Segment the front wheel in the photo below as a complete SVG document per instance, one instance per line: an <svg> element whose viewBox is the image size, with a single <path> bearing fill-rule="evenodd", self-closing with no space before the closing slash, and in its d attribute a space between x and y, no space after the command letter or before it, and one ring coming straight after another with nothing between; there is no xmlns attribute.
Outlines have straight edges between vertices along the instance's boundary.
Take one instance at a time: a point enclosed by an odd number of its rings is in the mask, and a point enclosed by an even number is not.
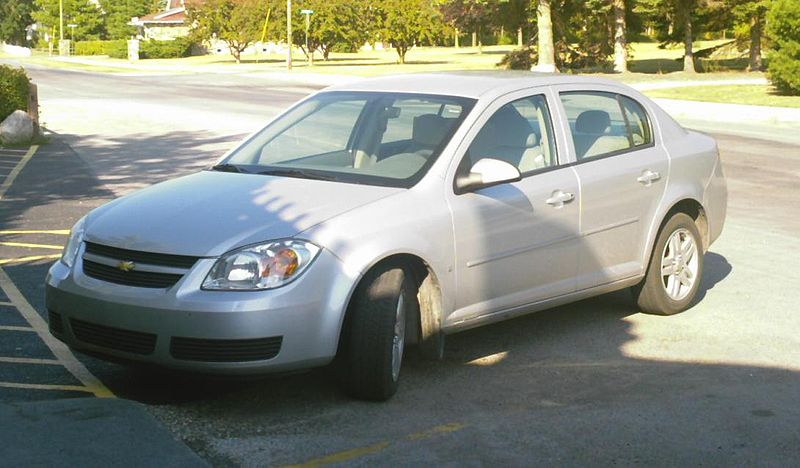
<svg viewBox="0 0 800 468"><path fill-rule="evenodd" d="M397 391L405 346L407 317L412 313L416 300L411 282L403 269L395 267L377 269L367 275L357 289L350 311L346 363L346 383L349 393L357 398L382 401L390 398Z"/></svg>
<svg viewBox="0 0 800 468"><path fill-rule="evenodd" d="M677 213L665 224L658 236L644 280L633 291L638 305L643 312L661 315L671 315L684 311L690 306L698 291L703 270L703 246L699 232L693 219L684 213Z"/></svg>

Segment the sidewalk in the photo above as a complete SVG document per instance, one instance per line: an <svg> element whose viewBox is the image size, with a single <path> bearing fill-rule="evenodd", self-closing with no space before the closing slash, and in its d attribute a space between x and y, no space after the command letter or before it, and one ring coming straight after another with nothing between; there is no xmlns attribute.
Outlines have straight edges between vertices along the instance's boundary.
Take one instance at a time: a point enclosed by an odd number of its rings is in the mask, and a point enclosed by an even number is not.
<svg viewBox="0 0 800 468"><path fill-rule="evenodd" d="M0 403L0 438L3 444L1 466L96 467L122 466L139 467L163 466L176 467L204 467L208 465L155 420L142 405L127 400L99 398L75 398L32 403Z"/></svg>

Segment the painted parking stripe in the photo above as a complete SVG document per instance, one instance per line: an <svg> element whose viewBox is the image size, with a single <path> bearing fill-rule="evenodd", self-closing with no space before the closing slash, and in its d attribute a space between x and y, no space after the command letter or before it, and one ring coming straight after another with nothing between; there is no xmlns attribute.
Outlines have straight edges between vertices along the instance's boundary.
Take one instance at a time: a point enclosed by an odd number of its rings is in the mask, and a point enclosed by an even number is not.
<svg viewBox="0 0 800 468"><path fill-rule="evenodd" d="M82 386L64 385L36 384L19 383L9 382L0 382L0 387L8 388L25 389L43 390L66 391L82 392L87 393L92 393L91 389Z"/></svg>
<svg viewBox="0 0 800 468"><path fill-rule="evenodd" d="M16 357L4 357L0 356L0 363L25 364L55 365L61 366L61 362L57 360L53 359L26 358Z"/></svg>
<svg viewBox="0 0 800 468"><path fill-rule="evenodd" d="M36 152L38 149L38 145L32 145L23 157L6 178L0 186L0 200L1 200L23 168Z"/></svg>
<svg viewBox="0 0 800 468"><path fill-rule="evenodd" d="M12 306L14 305L10 302L0 301L0 306Z"/></svg>
<svg viewBox="0 0 800 468"><path fill-rule="evenodd" d="M0 246L18 247L29 248L34 248L56 250L62 250L63 246L59 245L45 244L30 243L12 242L8 242L0 241Z"/></svg>
<svg viewBox="0 0 800 468"><path fill-rule="evenodd" d="M0 288L30 325L34 328L39 336L65 368L86 387L83 391L88 391L98 397L115 398L114 394L81 363L72 353L65 344L53 337L49 332L47 323L27 301L11 280L4 270L0 267Z"/></svg>
<svg viewBox="0 0 800 468"><path fill-rule="evenodd" d="M318 467L335 464L341 464L353 461L366 456L379 453L392 446L392 442L388 441L383 441L373 445L347 450L316 458L297 465L287 465L291 467ZM459 431L467 427L466 424L456 422L440 425L418 432L407 435L396 442L406 441L413 442L425 440Z"/></svg>
<svg viewBox="0 0 800 468"><path fill-rule="evenodd" d="M0 325L0 331L22 331L35 332L34 328L29 327L19 326L4 326Z"/></svg>
<svg viewBox="0 0 800 468"><path fill-rule="evenodd" d="M17 263L23 263L37 261L41 260L56 259L60 258L62 254L49 254L47 255L42 255L22 257L15 258L5 259L0 260L0 266L5 265Z"/></svg>
<svg viewBox="0 0 800 468"><path fill-rule="evenodd" d="M68 228L64 230L0 230L0 235L13 235L36 234L42 234L65 235L69 235L70 231Z"/></svg>

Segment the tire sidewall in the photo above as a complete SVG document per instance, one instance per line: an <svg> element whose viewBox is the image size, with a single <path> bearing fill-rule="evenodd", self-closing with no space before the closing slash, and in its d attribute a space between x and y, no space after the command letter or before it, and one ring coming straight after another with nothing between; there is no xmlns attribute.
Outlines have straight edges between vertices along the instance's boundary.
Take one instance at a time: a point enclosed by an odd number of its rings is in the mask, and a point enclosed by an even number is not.
<svg viewBox="0 0 800 468"><path fill-rule="evenodd" d="M683 311L693 304L700 286L704 269L704 246L698 229L693 219L684 213L677 213L670 218L661 230L654 246L644 284L641 293L648 296L648 306L655 305L659 313L670 315ZM697 277L688 295L680 300L673 300L667 293L663 285L663 280L661 274L661 261L666 244L672 235L681 228L687 230L693 238L697 249L698 263Z"/></svg>

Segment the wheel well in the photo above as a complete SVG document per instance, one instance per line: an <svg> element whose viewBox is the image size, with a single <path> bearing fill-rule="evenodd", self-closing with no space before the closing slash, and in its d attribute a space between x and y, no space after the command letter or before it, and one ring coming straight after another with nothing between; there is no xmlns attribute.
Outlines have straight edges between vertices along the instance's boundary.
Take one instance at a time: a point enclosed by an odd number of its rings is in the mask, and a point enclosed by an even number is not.
<svg viewBox="0 0 800 468"><path fill-rule="evenodd" d="M705 210L700 203L693 199L684 199L672 206L663 218L659 232L663 226L674 214L681 213L687 214L694 220L702 238L703 246L703 251L707 250L710 244L708 221Z"/></svg>
<svg viewBox="0 0 800 468"><path fill-rule="evenodd" d="M442 298L440 284L435 274L428 264L421 258L412 254L395 254L381 260L365 271L352 293L347 309L339 344L339 349L342 349L342 339L346 333L350 308L358 288L371 271L379 268L392 267L401 267L406 273L411 275L412 282L416 290L419 308L414 308L415 313L407 315L406 329L414 333L407 333L406 340L409 345L416 344L439 331L442 303Z"/></svg>

